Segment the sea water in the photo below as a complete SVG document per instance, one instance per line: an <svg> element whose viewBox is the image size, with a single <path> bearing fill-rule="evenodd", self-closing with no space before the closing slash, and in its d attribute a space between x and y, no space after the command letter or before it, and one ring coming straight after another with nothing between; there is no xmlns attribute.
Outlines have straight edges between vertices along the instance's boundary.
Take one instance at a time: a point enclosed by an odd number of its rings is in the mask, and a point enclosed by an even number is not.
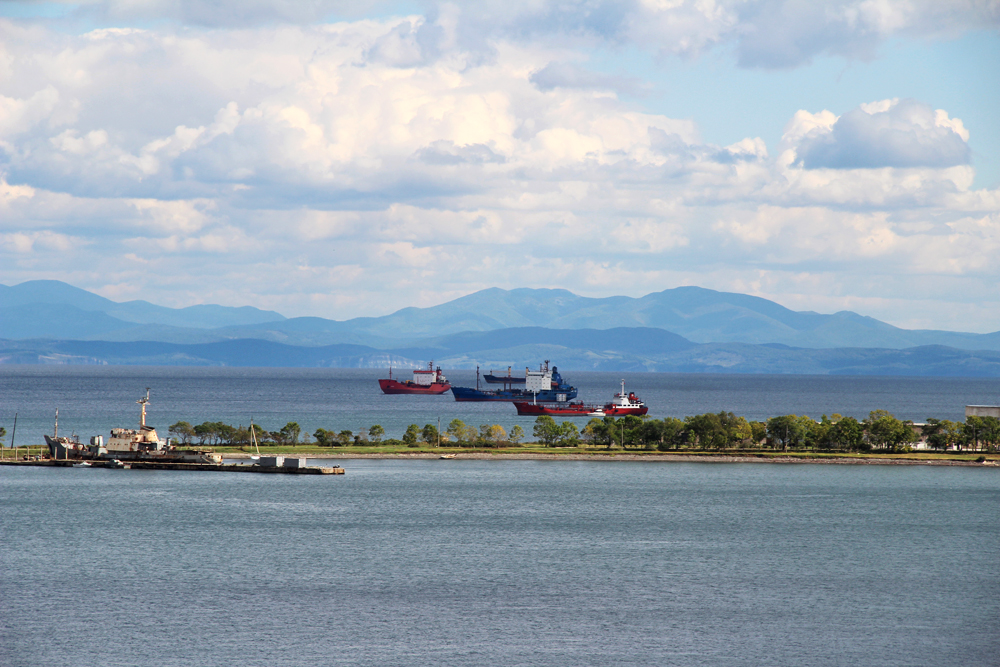
<svg viewBox="0 0 1000 667"><path fill-rule="evenodd" d="M849 465L434 460L412 461L350 460L344 476L300 476L96 469L0 468L0 664L6 667L135 666L505 665L558 666L654 665L804 667L814 665L974 667L1000 665L1000 470L994 468Z"/></svg>
<svg viewBox="0 0 1000 667"><path fill-rule="evenodd" d="M0 366L0 423L11 435L15 412L18 418L15 444L42 444L42 434L53 432L55 411L59 410L61 436L75 433L83 439L108 433L114 427L137 427L140 407L135 402L151 387L147 420L165 438L168 426L182 420L195 425L207 421L247 426L251 420L269 430L277 430L289 422L297 422L305 435L317 429L367 431L374 423L383 426L388 437L400 437L410 423L446 426L455 418L473 427L497 423L509 431L516 424L530 435L534 417L518 417L511 403L455 403L450 392L440 396L382 395L376 380L387 373L376 369L292 369L98 366ZM886 409L899 418L922 422L929 418L963 420L965 404L1000 404L1000 378L908 378L824 376L563 372L565 379L580 390L578 400L602 404L611 400L624 378L626 391L633 391L649 405L651 418L679 417L725 410L758 421L784 414L807 415L815 419L836 413L863 419L871 410ZM457 386L476 386L475 371L447 371L448 379ZM590 418L571 418L581 429Z"/></svg>

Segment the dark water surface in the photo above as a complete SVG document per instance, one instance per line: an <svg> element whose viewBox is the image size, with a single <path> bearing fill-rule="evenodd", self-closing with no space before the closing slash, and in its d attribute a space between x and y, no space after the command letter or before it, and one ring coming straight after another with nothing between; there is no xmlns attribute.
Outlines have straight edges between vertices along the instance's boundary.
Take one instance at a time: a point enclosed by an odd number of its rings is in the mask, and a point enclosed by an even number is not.
<svg viewBox="0 0 1000 667"><path fill-rule="evenodd" d="M373 369L287 369L95 366L0 366L0 425L12 432L14 412L18 413L18 440L22 445L43 443L42 434L52 432L54 411L59 408L61 434L77 433L84 439L119 426L136 427L139 411L135 401L151 386L149 421L165 437L169 425L181 420L197 424L208 420L247 425L251 418L269 430L276 430L291 420L300 424L305 434L317 429L361 431L380 423L389 436L400 437L408 424L447 423L456 417L473 426L498 423L508 430L517 423L530 435L533 417L518 417L510 403L455 403L450 393L440 396L388 396L381 394L376 380L386 372ZM886 409L900 418L923 422L927 417L962 420L966 404L1000 404L1000 378L897 378L875 377L565 372L566 379L578 387L581 401L606 403L618 391L620 379L649 404L651 417L685 416L725 410L756 420L786 414L808 415L815 418L836 413L861 419L874 409ZM448 371L449 379L458 386L475 386L474 371ZM572 419L582 428L588 418Z"/></svg>
<svg viewBox="0 0 1000 667"><path fill-rule="evenodd" d="M11 667L102 665L250 666L383 665L708 665L715 666L904 665L972 667L1000 664L1000 469L939 467L597 462L351 460L342 478L184 472L0 467L0 664Z"/></svg>

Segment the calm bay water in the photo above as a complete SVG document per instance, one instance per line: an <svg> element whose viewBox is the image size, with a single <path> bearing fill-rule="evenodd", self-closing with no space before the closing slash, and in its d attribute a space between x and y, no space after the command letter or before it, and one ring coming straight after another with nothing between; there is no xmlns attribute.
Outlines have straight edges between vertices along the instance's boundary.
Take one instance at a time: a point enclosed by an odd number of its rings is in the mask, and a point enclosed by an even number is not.
<svg viewBox="0 0 1000 667"><path fill-rule="evenodd" d="M137 425L139 411L135 401L152 387L148 421L164 436L169 425L182 420L197 424L207 420L247 425L251 419L272 431L294 420L309 434L318 428L358 431L380 423L389 436L400 437L408 424L447 423L456 417L471 425L500 424L508 430L517 423L530 435L533 418L519 418L509 403L456 403L451 396L384 396L375 381L386 372L372 369L295 369L65 366L0 366L0 424L11 433L14 414L18 412L17 443L41 444L43 433L51 433L55 409L59 408L61 434L76 432L81 438L108 433L112 427ZM565 372L565 378L579 388L581 401L606 402L618 391L620 378L648 404L651 417L683 416L727 410L754 420L785 414L804 414L816 418L833 412L864 419L874 409L887 409L901 419L920 421L932 417L962 420L966 404L1000 404L1000 378L896 378L872 377ZM475 386L474 371L448 371L449 379L458 386ZM581 428L588 418L575 418Z"/></svg>
<svg viewBox="0 0 1000 667"><path fill-rule="evenodd" d="M600 462L351 460L343 478L87 469L0 468L0 664L9 667L106 665L245 666L390 665L663 665L702 666L917 665L977 667L1000 664L1000 470L984 468Z"/></svg>

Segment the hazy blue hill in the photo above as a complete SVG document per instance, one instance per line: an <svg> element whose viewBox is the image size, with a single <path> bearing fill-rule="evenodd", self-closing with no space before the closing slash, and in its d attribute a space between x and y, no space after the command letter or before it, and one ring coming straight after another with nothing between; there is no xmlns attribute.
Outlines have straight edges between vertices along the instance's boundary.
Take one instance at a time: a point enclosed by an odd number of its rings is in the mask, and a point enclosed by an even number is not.
<svg viewBox="0 0 1000 667"><path fill-rule="evenodd" d="M648 354L665 354L690 349L696 345L682 337L667 331L651 328L618 328L602 330L585 329L571 330L562 330L537 327L522 327L486 332L465 332L426 340L411 348L399 348L400 352L411 350L431 351L440 350L452 353L471 353L481 351L537 345L555 346L570 349L604 350Z"/></svg>
<svg viewBox="0 0 1000 667"><path fill-rule="evenodd" d="M122 322L134 324L155 324L185 328L214 328L236 325L249 325L284 319L282 315L272 311L265 311L250 306L230 307L215 305L198 305L180 309L167 308L139 300L119 303L59 281L49 280L35 280L12 286L0 285L0 310L46 306L61 306L67 309L57 318L32 318L30 310L21 311L28 320L20 325L26 333L23 337L65 337L69 335L84 337L98 334L78 334L74 331L66 331L67 326L75 327L80 311L104 314ZM108 321L106 331L117 331L127 327L113 326ZM89 323L82 326L82 330L91 330L98 325ZM40 309L39 313L54 312ZM97 324L99 319L88 318Z"/></svg>
<svg viewBox="0 0 1000 667"><path fill-rule="evenodd" d="M621 296L602 298L581 297L563 289L487 289L429 308L405 308L386 316L337 321L316 317L283 318L280 314L250 307L196 306L174 310L139 301L116 303L57 281L33 281L12 287L0 286L0 309L62 304L62 313L50 309L13 311L0 322L0 336L7 338L73 338L127 341L146 340L189 344L252 338L291 345L316 346L355 344L385 349L424 346L429 340L467 332L486 332L533 327L557 330L605 330L621 328L661 329L698 343L724 343L777 344L816 349L856 347L901 349L937 344L967 350L1000 350L1000 332L981 334L925 330L906 330L848 311L831 314L791 310L764 298L693 287L680 287L635 298ZM524 345L565 345L538 330L534 341L525 341ZM100 312L112 319L91 316Z"/></svg>
<svg viewBox="0 0 1000 667"><path fill-rule="evenodd" d="M497 288L489 288L437 306L425 308L405 308L385 317L358 320L358 327L369 332L384 336L407 337L424 337L470 331L483 331L530 326L551 327L554 321L587 303L596 300L578 296L566 290L538 289L517 289L508 291Z"/></svg>
<svg viewBox="0 0 1000 667"><path fill-rule="evenodd" d="M103 312L108 308L118 305L113 301L79 288L54 280L35 280L25 282L14 286L0 285L0 308L4 308L40 304L58 304L71 305L82 310Z"/></svg>
<svg viewBox="0 0 1000 667"><path fill-rule="evenodd" d="M89 338L108 335L135 326L131 323L125 322L98 311L88 311L69 304L29 303L0 308L0 338L11 339L44 337L73 338Z"/></svg>
<svg viewBox="0 0 1000 667"><path fill-rule="evenodd" d="M444 337L427 346L380 350L363 345L295 346L260 340L236 340L192 345L152 342L61 341L43 340L0 341L0 363L90 363L132 365L203 365L317 367L380 367L421 366L432 358L443 367L504 371L510 365L517 372L548 359L570 377L575 370L719 373L823 374L1000 377L1000 352L959 350L942 346L923 346L901 350L860 348L816 349L795 348L778 344L757 345L741 343L695 344L661 330L624 328L611 330L545 330L545 335L531 329L515 329L509 336L497 331L494 335Z"/></svg>
<svg viewBox="0 0 1000 667"><path fill-rule="evenodd" d="M162 307L143 301L130 301L116 304L104 312L126 321L143 324L159 324L171 326L211 329L230 326L249 325L284 320L283 316L273 311L264 311L251 306L231 307L210 304L196 305L178 309Z"/></svg>
<svg viewBox="0 0 1000 667"><path fill-rule="evenodd" d="M132 365L286 367L348 367L387 366L386 353L369 347L350 345L338 345L319 347L302 347L251 339L188 345L146 341L131 342L26 340L22 341L0 341L0 363L34 364L39 363Z"/></svg>

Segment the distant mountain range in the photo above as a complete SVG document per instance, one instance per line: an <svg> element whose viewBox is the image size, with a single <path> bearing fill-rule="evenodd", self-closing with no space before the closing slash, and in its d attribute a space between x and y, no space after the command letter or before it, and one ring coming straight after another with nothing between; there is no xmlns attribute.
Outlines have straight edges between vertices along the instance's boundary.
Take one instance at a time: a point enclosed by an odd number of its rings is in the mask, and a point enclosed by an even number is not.
<svg viewBox="0 0 1000 667"><path fill-rule="evenodd" d="M433 358L446 367L533 366L546 357L566 368L602 370L675 370L737 372L968 375L993 375L1000 344L1000 332L985 334L903 329L848 311L833 314L793 311L763 298L685 286L640 297L587 298L560 289L487 289L431 308L405 308L386 316L335 321L316 317L286 318L275 312L255 308L203 305L174 309L139 301L119 303L58 281L32 281L0 290L0 363L218 364L272 366L386 366L390 358L414 365Z"/></svg>
<svg viewBox="0 0 1000 667"><path fill-rule="evenodd" d="M863 348L813 349L739 343L694 343L667 331L649 328L619 328L604 330L564 330L530 327L484 332L469 332L431 339L420 346L385 350L363 345L296 346L262 340L246 339L195 344L152 342L62 341L0 341L0 363L57 364L166 365L320 367L418 367L431 358L444 368L476 368L504 370L510 365L517 372L547 358L565 370L809 374L1000 377L1000 352L959 350L942 346L925 346L900 350Z"/></svg>
<svg viewBox="0 0 1000 667"><path fill-rule="evenodd" d="M13 286L0 285L0 338L26 338L49 337L87 339L124 331L132 331L137 335L155 325L180 328L213 329L222 327L251 325L286 320L281 314L252 307L227 307L215 305L199 305L178 309L160 306L139 300L118 303L59 281L49 280L36 280Z"/></svg>

